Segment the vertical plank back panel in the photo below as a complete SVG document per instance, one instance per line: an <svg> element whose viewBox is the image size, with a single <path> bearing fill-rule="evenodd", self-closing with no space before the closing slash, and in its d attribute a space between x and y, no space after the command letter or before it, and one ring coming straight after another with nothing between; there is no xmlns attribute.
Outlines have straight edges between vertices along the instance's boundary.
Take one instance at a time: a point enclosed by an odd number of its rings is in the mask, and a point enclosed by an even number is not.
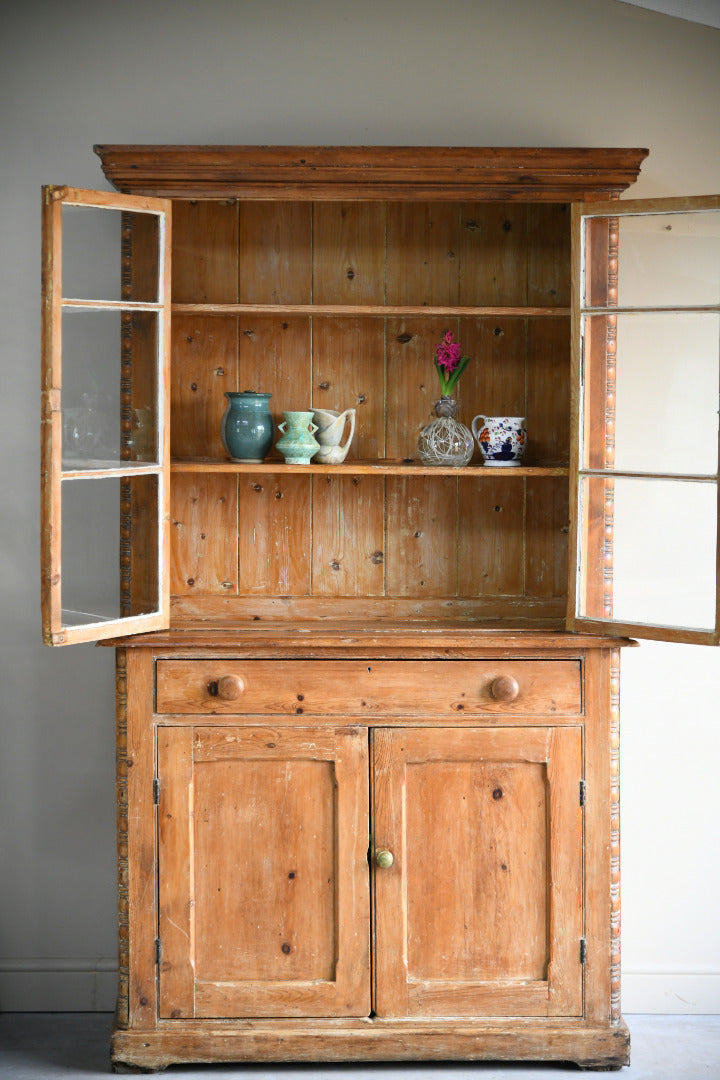
<svg viewBox="0 0 720 1080"><path fill-rule="evenodd" d="M318 304L383 304L385 299L385 245L386 209L383 203L320 202L313 206L313 301Z"/></svg>
<svg viewBox="0 0 720 1080"><path fill-rule="evenodd" d="M537 306L569 306L570 299L570 205L563 203L537 203L528 205L528 283L527 304Z"/></svg>
<svg viewBox="0 0 720 1080"><path fill-rule="evenodd" d="M241 524L238 549L238 590L241 595L268 596L307 596L311 591L312 525L311 512L311 478L307 476L290 476L269 473L257 476L240 476L238 490L238 517Z"/></svg>
<svg viewBox="0 0 720 1080"><path fill-rule="evenodd" d="M505 478L501 474L491 480L469 478L460 480L459 487L458 542L458 594L463 597L490 595L521 596L524 590L523 560L524 554L524 487L522 482Z"/></svg>
<svg viewBox="0 0 720 1080"><path fill-rule="evenodd" d="M527 303L527 210L524 204L481 203L463 205L462 211L460 258L460 286L459 303L464 306L483 305L523 305Z"/></svg>
<svg viewBox="0 0 720 1080"><path fill-rule="evenodd" d="M203 317L195 315L174 315L172 327L171 435L171 452L174 457L198 456L224 460L227 456L221 441L220 426L226 402L224 394L237 388L237 319L233 317Z"/></svg>
<svg viewBox="0 0 720 1080"><path fill-rule="evenodd" d="M300 202L243 202L240 209L239 298L242 303L305 304L312 302L312 260L311 256L312 204Z"/></svg>
<svg viewBox="0 0 720 1080"><path fill-rule="evenodd" d="M459 262L459 208L451 203L434 204L422 203L389 203L387 218L387 303L392 304L427 305L450 305L458 302Z"/></svg>
<svg viewBox="0 0 720 1080"><path fill-rule="evenodd" d="M172 300L176 303L235 303L238 299L237 250L238 234L238 209L236 201L194 201L176 200L173 204L172 287Z"/></svg>
<svg viewBox="0 0 720 1080"><path fill-rule="evenodd" d="M274 444L281 437L276 427L283 419L283 411L308 410L311 396L311 323L308 317L293 316L289 317L264 315L260 316L242 316L239 320L239 336L238 389L272 394L269 404L275 425ZM283 462L283 456L273 447L268 456L269 460Z"/></svg>
<svg viewBox="0 0 720 1080"><path fill-rule="evenodd" d="M526 404L526 322L523 318L502 317L464 318L460 320L460 338L464 352L472 358L460 381L461 419L469 425L475 415L492 416L525 416Z"/></svg>
<svg viewBox="0 0 720 1080"><path fill-rule="evenodd" d="M173 591L181 595L499 597L547 598L563 594L567 552L565 483L561 480L521 481L506 477L455 480L448 478L283 477L279 474L241 479L215 477L202 485L178 474L173 480ZM356 433L347 459L416 459L418 432L431 419L440 388L434 366L435 345L449 328L472 359L454 393L467 426L475 415L529 415L527 464L568 461L568 349L566 320L512 316L351 317L288 315L175 316L173 333L172 454L224 459L219 432L226 388L269 392L275 424L287 409L356 408ZM567 303L568 213L563 204L488 203L230 202L181 202L176 212L174 290L175 300L291 304L524 305L562 306ZM273 447L269 461L283 459Z"/></svg>
<svg viewBox="0 0 720 1080"><path fill-rule="evenodd" d="M379 596L383 595L384 573L383 499L384 479L367 476L329 476L313 476L313 539L312 554L313 594L317 596Z"/></svg>
<svg viewBox="0 0 720 1080"><path fill-rule="evenodd" d="M528 441L526 456L527 463L567 464L569 459L570 361L570 331L568 318L528 319L527 419Z"/></svg>
<svg viewBox="0 0 720 1080"><path fill-rule="evenodd" d="M387 457L391 459L417 459L417 441L422 428L434 417L433 404L440 396L440 386L434 365L435 347L447 328L457 334L457 320L445 318L414 319L410 318L392 318L387 320Z"/></svg>
<svg viewBox="0 0 720 1080"><path fill-rule="evenodd" d="M387 546L386 588L388 596L449 597L457 594L457 479L445 476L436 478L426 477L411 478L387 477L387 519L394 524L392 532L388 531Z"/></svg>
<svg viewBox="0 0 720 1080"><path fill-rule="evenodd" d="M175 474L171 494L171 523L172 545L171 573L172 593L176 595L231 595L237 590L237 556L238 534L237 511L237 477L230 475Z"/></svg>
<svg viewBox="0 0 720 1080"><path fill-rule="evenodd" d="M526 595L533 597L564 596L566 587L567 575L569 521L568 489L566 480L551 478L534 479L528 478L526 482L526 528L525 587Z"/></svg>
<svg viewBox="0 0 720 1080"><path fill-rule="evenodd" d="M384 325L382 318L329 318L316 316L313 320L313 378L312 401L314 407L332 409L338 411L351 407L356 409L356 426L354 439L348 457L375 459L385 457L385 388L384 384L385 352Z"/></svg>

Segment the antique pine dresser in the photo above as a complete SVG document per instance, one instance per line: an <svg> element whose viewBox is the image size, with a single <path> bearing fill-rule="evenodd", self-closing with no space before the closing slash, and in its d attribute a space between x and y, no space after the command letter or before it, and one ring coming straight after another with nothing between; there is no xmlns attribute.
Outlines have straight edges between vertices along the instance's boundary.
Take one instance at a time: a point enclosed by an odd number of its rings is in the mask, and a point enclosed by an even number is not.
<svg viewBox="0 0 720 1080"><path fill-rule="evenodd" d="M43 197L43 614L48 643L101 640L117 647L117 803L119 879L119 998L111 1052L116 1071L153 1070L178 1062L445 1059L564 1060L599 1069L626 1064L630 1047L619 998L619 655L636 635L716 643L718 284L701 269L717 255L720 200L637 203L616 198L636 179L645 150L588 149L110 146L95 148L117 193L48 187ZM287 465L274 449L262 464L231 462L219 438L226 391L269 392L276 424L285 410L356 408L358 430L344 465ZM439 395L433 347L449 328L472 358L456 393L465 424L477 414L526 416L529 450L518 468L432 467L418 461L417 438ZM686 384L710 436L671 459L631 397L661 392L683 347ZM652 559L671 531L702 597L671 567L659 583Z"/></svg>

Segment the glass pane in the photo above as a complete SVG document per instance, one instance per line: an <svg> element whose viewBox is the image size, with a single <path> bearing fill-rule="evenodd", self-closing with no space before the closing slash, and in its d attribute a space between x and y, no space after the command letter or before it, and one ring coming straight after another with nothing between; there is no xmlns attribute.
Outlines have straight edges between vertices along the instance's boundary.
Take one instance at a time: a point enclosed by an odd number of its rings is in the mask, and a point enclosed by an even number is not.
<svg viewBox="0 0 720 1080"><path fill-rule="evenodd" d="M63 204L63 231L62 264L63 272L62 295L67 299L116 301L125 300L147 303L158 303L159 259L159 216L154 214Z"/></svg>
<svg viewBox="0 0 720 1080"><path fill-rule="evenodd" d="M158 476L151 475L132 478L122 477L76 479L64 481L62 487L62 618L64 626L70 627L117 619L121 616L147 614L159 611L158 576ZM132 531L130 523L131 511L133 516Z"/></svg>
<svg viewBox="0 0 720 1080"><path fill-rule="evenodd" d="M158 460L157 386L158 376L158 314L154 312L123 312L119 310L77 309L65 308L62 322L63 347L62 400L63 424L63 469L102 467L123 461L154 462Z"/></svg>
<svg viewBox="0 0 720 1080"><path fill-rule="evenodd" d="M715 630L717 515L717 483L641 478L583 477L581 497L581 531L588 560L582 569L584 586L579 589L578 615L593 618L613 618L619 622L634 623L710 631Z"/></svg>
<svg viewBox="0 0 720 1080"><path fill-rule="evenodd" d="M661 314L655 313L585 316L586 394L584 467L603 469L613 465L607 458L607 366L608 344L616 332L614 411L614 468L621 471L645 471L657 473L716 474L718 466L718 410L720 390L720 315L708 313Z"/></svg>
<svg viewBox="0 0 720 1080"><path fill-rule="evenodd" d="M720 304L720 210L630 215L613 218L586 219L585 248L585 294L583 305L589 307L608 305L607 271L608 239L612 240L615 230L612 223L616 221L618 250L617 307L706 306Z"/></svg>

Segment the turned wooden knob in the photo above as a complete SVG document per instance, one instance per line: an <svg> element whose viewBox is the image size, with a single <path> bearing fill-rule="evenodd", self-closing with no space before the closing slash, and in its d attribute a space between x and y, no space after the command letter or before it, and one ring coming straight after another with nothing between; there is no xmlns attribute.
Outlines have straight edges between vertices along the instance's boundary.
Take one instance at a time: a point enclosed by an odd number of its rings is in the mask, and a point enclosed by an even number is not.
<svg viewBox="0 0 720 1080"><path fill-rule="evenodd" d="M244 681L240 676L232 675L226 675L215 681L211 681L208 685L208 689L210 696L217 697L225 701L231 701L236 700L243 694L245 687Z"/></svg>
<svg viewBox="0 0 720 1080"><path fill-rule="evenodd" d="M498 676L492 682L490 688L491 697L500 702L510 702L514 700L518 697L520 690L517 680L511 676Z"/></svg>

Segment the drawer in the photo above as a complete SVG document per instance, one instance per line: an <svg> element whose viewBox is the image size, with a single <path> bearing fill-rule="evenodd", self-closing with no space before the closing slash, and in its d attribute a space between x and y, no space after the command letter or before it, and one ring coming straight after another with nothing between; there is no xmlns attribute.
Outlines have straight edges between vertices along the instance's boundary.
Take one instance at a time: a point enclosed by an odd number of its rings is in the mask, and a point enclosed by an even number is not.
<svg viewBox="0 0 720 1080"><path fill-rule="evenodd" d="M383 715L421 718L424 714L459 718L481 714L576 715L582 710L581 665L579 660L417 660L248 660L205 659L157 661L157 713L189 714L339 715L353 717Z"/></svg>

